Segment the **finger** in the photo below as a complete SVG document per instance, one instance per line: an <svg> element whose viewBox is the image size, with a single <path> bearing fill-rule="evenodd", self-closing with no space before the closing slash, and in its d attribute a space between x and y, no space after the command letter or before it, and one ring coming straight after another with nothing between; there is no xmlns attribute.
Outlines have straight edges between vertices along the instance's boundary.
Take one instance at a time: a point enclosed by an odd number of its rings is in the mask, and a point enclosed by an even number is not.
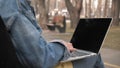
<svg viewBox="0 0 120 68"><path fill-rule="evenodd" d="M72 52L78 49L74 48L73 48L69 50L71 51L69 52Z"/></svg>

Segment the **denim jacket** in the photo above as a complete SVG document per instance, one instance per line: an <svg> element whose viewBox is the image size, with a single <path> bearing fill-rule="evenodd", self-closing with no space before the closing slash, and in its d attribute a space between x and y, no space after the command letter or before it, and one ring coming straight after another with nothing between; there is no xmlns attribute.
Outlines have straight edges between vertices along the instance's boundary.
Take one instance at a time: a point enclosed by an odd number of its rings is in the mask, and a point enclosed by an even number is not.
<svg viewBox="0 0 120 68"><path fill-rule="evenodd" d="M37 22L31 9L26 1L27 0L0 0L0 14L4 21L7 28L9 32L13 42L16 49L16 53L18 57L22 64L26 66L28 68L51 68L56 64L58 63L61 58L62 60L63 54L66 48L63 46L61 45L63 44L53 43L52 42L50 43L46 42L42 36L41 35L42 31Z"/></svg>
<svg viewBox="0 0 120 68"><path fill-rule="evenodd" d="M22 64L27 68L52 68L62 59L67 55L67 49L62 43L58 42L46 42L46 41L41 35L42 31L35 18L29 5L26 1L27 0L0 0L0 16L2 17L9 32L12 40L14 44L14 48L15 46L17 56ZM77 61L73 61L73 64L74 68L80 68L79 63L82 65L87 66L82 63L84 61L78 62L77 64ZM96 59L95 62L100 59ZM98 62L101 63L101 61ZM81 67L83 68L85 67ZM92 66L91 68L93 68Z"/></svg>

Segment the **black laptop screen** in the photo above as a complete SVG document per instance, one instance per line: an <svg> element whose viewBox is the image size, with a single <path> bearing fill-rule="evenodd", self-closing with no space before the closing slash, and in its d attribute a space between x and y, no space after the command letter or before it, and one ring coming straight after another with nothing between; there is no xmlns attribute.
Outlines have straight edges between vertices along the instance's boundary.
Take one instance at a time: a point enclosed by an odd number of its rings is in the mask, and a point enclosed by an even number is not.
<svg viewBox="0 0 120 68"><path fill-rule="evenodd" d="M81 49L84 50L91 51L97 53L98 53L100 49L105 36L111 21L111 18L91 18L89 19L80 19L76 29L71 40L71 42L75 48Z"/></svg>

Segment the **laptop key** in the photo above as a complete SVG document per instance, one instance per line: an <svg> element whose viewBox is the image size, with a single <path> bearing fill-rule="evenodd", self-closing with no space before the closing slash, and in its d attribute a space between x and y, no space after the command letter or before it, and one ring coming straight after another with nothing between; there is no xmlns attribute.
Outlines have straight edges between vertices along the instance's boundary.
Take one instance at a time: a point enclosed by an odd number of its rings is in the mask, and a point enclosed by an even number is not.
<svg viewBox="0 0 120 68"><path fill-rule="evenodd" d="M88 55L90 54L86 52L81 50L76 50L70 53L70 57L74 57L86 55Z"/></svg>

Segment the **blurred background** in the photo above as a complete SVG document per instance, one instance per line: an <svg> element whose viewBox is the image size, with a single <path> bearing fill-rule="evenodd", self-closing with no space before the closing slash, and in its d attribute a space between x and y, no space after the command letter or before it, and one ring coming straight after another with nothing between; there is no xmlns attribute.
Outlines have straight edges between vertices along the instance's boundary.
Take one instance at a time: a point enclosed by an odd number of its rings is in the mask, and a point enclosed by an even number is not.
<svg viewBox="0 0 120 68"><path fill-rule="evenodd" d="M103 17L113 17L114 21L113 20L113 25L118 26L119 26L119 24L120 18L119 20L120 14L120 6L119 2L120 4L119 0L32 0L32 4L34 8L36 15L36 16L39 21L39 25L40 23L42 27L45 28L45 25L50 22L55 15L56 13L64 15L68 18L66 19L70 19L72 25L71 26L71 27L75 27L76 23L77 23L76 21L80 19L78 18L94 18L98 17L96 18Z"/></svg>
<svg viewBox="0 0 120 68"><path fill-rule="evenodd" d="M120 68L120 58L119 60L120 54L120 4L120 0L31 0L31 5L33 6L38 23L39 23L43 30L43 35L45 38L45 39L49 41L55 39L62 39L66 41L70 41L71 38L73 34L75 28L80 18L106 18L108 17L113 18L112 24L110 29L104 42L103 46L101 50L102 57L104 61L106 68Z"/></svg>

